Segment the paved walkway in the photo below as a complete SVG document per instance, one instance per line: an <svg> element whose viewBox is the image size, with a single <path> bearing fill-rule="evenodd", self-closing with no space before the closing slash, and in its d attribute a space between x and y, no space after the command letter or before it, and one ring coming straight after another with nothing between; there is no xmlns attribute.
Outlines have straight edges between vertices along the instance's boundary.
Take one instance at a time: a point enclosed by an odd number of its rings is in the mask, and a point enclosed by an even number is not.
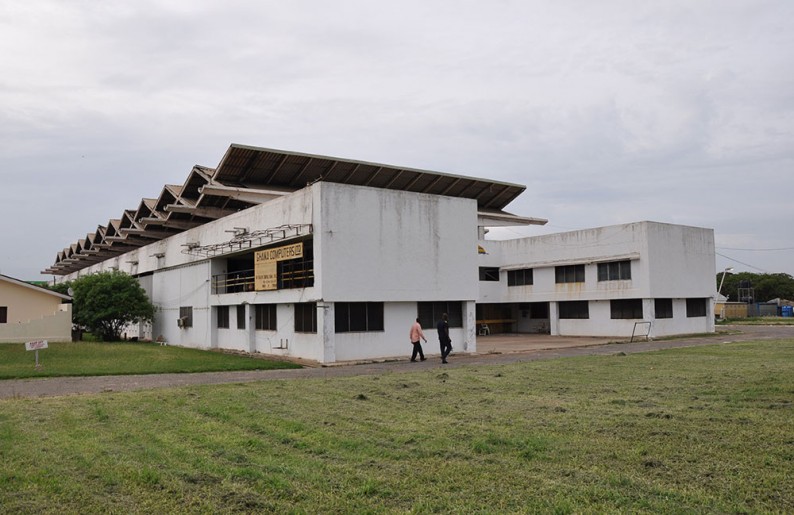
<svg viewBox="0 0 794 515"><path fill-rule="evenodd" d="M375 363L347 364L325 367L284 370L115 376L71 377L13 380L0 380L0 399L30 398L129 391L203 384L221 384L306 378L326 378L408 372L426 369L450 369L471 365L490 365L590 355L607 355L623 352L627 354L664 349L769 339L794 339L794 326L720 326L718 334L712 336L632 343L612 343L602 338L572 338L541 336L496 335L478 338L479 353L475 354L451 354L448 365L441 365L437 357L429 357L426 362L410 363L408 359Z"/></svg>

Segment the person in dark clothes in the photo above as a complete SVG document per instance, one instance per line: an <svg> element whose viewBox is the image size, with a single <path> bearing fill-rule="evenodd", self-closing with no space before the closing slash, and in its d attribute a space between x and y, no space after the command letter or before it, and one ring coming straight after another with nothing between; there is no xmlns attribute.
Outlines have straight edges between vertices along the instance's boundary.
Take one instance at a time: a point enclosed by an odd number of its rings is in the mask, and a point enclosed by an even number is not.
<svg viewBox="0 0 794 515"><path fill-rule="evenodd" d="M421 338L426 344L427 340L422 330L419 317L412 326L409 334L411 342L413 346L413 350L411 358L412 363L416 361L417 354L419 355L421 361L425 361L425 358L420 340Z"/></svg>
<svg viewBox="0 0 794 515"><path fill-rule="evenodd" d="M446 359L452 348L449 332L448 315L444 313L441 320L437 323L437 328L440 346L442 363L447 364L447 359Z"/></svg>

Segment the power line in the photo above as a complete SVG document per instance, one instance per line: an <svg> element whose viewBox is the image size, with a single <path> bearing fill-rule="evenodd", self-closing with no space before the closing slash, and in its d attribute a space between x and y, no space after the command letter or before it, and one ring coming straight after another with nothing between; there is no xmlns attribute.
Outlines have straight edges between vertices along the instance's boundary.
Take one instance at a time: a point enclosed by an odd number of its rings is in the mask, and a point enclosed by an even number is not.
<svg viewBox="0 0 794 515"><path fill-rule="evenodd" d="M744 262L735 259L720 253L716 252L715 253L715 254L729 260L757 270L763 273L769 273L767 271Z"/></svg>

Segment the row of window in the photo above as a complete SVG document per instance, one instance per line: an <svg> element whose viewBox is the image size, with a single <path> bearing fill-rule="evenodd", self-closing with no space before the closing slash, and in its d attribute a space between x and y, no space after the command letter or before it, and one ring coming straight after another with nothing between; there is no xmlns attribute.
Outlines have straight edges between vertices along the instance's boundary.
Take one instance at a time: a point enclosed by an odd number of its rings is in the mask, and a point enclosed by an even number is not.
<svg viewBox="0 0 794 515"><path fill-rule="evenodd" d="M597 264L597 275L598 281L631 280L631 260L622 260ZM555 266L555 284L585 282L585 264ZM526 269L510 270L507 273L508 286L521 286L533 284L533 269L527 267ZM479 281L499 281L499 267L479 267Z"/></svg>
<svg viewBox="0 0 794 515"><path fill-rule="evenodd" d="M337 302L335 306L335 333L357 332L377 332L384 331L384 302ZM449 327L462 327L462 302L418 302L417 307L418 315L425 325L435 324L441 317L443 313L448 313ZM295 303L294 308L294 328L295 332L317 333L317 303ZM255 326L257 330L277 330L277 304L258 304L253 306L255 311ZM230 314L232 307L236 308L236 329L246 329L246 309L244 305L236 306L217 306L217 328L230 329ZM192 307L180 307L181 327L192 327Z"/></svg>
<svg viewBox="0 0 794 515"><path fill-rule="evenodd" d="M379 332L384 330L384 304L380 302L341 302L335 304L335 333L357 332ZM462 327L462 302L421 302L417 304L418 317L424 321L425 326L431 326L441 319L443 313L447 313L450 327ZM295 303L294 308L294 328L295 332L317 333L317 310L316 303ZM643 304L641 299L612 299L610 303L611 319L643 319ZM277 330L277 304L259 304L254 306L255 326L256 330ZM562 301L558 303L559 319L589 319L589 301ZM686 300L686 316L690 318L707 316L707 298L691 298ZM673 318L673 299L654 299L655 319ZM223 329L230 328L230 314L232 306L217 306L217 327ZM236 328L244 330L246 327L246 307L238 304L235 308L236 316ZM183 327L192 327L192 307L180 307L180 317ZM0 320L4 320L6 312L0 309Z"/></svg>
<svg viewBox="0 0 794 515"><path fill-rule="evenodd" d="M641 299L615 299L610 301L611 319L643 319L643 307ZM589 319L589 301L564 301L558 303L559 319ZM686 314L687 318L702 317L707 316L707 305L708 299L702 298L688 298L686 302ZM655 319L673 318L673 300L669 299L654 299Z"/></svg>

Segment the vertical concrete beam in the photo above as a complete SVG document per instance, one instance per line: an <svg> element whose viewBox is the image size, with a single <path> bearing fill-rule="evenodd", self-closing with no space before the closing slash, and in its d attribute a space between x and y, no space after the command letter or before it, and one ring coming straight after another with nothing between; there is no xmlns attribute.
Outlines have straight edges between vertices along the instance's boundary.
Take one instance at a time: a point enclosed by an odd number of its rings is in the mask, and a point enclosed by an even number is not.
<svg viewBox="0 0 794 515"><path fill-rule="evenodd" d="M335 318L334 303L329 302L317 301L317 332L321 335L323 347L321 363L333 363L336 361L335 352Z"/></svg>
<svg viewBox="0 0 794 515"><path fill-rule="evenodd" d="M255 311L255 306L244 301L246 320L246 330L248 341L249 352L253 353L257 351L256 346Z"/></svg>
<svg viewBox="0 0 794 515"><path fill-rule="evenodd" d="M555 336L559 335L559 311L557 302L549 302L549 321L550 335Z"/></svg>
<svg viewBox="0 0 794 515"><path fill-rule="evenodd" d="M476 337L477 333L476 320L476 303L473 301L465 301L463 308L463 330L464 334L463 347L463 352L476 352Z"/></svg>

